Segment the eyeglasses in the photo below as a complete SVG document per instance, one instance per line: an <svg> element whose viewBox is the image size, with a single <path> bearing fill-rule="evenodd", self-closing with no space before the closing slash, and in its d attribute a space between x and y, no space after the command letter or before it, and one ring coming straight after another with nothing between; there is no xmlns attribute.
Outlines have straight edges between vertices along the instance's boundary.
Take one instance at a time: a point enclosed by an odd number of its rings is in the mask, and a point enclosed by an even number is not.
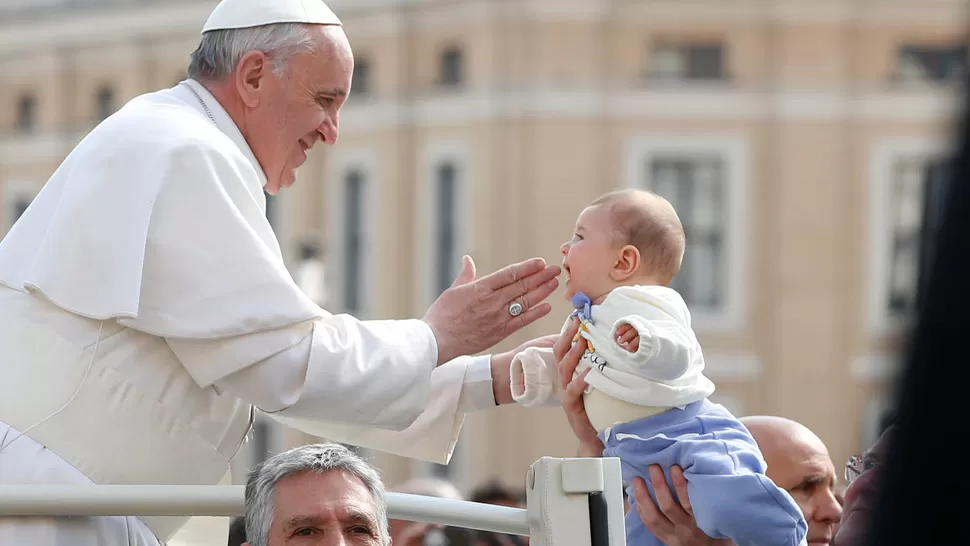
<svg viewBox="0 0 970 546"><path fill-rule="evenodd" d="M845 479L847 484L851 483L865 472L877 467L879 463L873 456L866 455L862 457L854 456L850 457L846 464L845 471Z"/></svg>

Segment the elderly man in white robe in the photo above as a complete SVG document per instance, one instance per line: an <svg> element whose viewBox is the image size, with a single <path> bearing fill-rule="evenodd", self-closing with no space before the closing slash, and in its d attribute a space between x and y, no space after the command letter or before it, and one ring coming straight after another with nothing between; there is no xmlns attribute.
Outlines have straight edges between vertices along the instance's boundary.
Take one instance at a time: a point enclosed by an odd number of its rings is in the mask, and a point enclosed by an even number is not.
<svg viewBox="0 0 970 546"><path fill-rule="evenodd" d="M364 321L323 311L299 290L284 267L278 243L265 216L264 188L270 195L290 186L310 147L337 142L339 109L350 91L353 57L339 20L321 0L223 0L205 23L201 45L192 56L188 79L173 88L139 96L93 130L64 161L0 245L0 387L0 484L217 484L251 428L255 407L288 425L334 440L440 463L448 462L465 414L512 401L507 378L513 352L472 358L552 310L543 300L557 288L559 269L534 258L476 280L474 264L466 256L461 274L420 320ZM174 535L186 518L113 517L36 519L0 517L0 544L41 546L156 545Z"/></svg>

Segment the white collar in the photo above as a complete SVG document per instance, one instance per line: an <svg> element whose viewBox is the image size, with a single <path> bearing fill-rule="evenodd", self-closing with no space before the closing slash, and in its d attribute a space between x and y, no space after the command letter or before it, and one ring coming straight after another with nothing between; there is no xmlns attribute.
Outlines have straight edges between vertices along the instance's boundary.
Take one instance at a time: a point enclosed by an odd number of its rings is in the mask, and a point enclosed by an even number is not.
<svg viewBox="0 0 970 546"><path fill-rule="evenodd" d="M216 97L198 81L190 78L182 82L199 95L192 98L201 98L203 104L199 104L199 108L207 108L211 114L216 126L234 142L252 164L258 175L261 187L265 187L267 180L265 173L245 138L234 121L222 106Z"/></svg>

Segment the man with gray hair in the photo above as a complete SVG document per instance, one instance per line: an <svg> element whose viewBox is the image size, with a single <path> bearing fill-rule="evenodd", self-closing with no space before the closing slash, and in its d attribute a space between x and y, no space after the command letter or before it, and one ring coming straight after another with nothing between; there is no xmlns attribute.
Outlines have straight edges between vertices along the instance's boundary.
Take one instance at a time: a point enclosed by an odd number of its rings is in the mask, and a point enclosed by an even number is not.
<svg viewBox="0 0 970 546"><path fill-rule="evenodd" d="M375 468L341 444L326 443L301 446L276 455L254 468L249 474L246 487L245 514L247 545L252 546L281 546L295 542L302 544L350 544L372 546L388 546L390 541L384 484Z"/></svg>
<svg viewBox="0 0 970 546"><path fill-rule="evenodd" d="M353 55L339 20L321 0L222 0L211 14L189 68L190 78L172 88L136 97L93 130L69 155L0 244L0 343L5 357L0 376L0 484L218 484L251 428L256 407L281 422L320 437L447 465L465 414L512 401L508 378L513 352L473 357L550 312L546 299L558 285L559 268L534 258L476 280L474 263L467 257L455 283L434 302L421 320L365 321L324 311L298 288L285 267L278 241L265 215L265 197L293 184L310 147L337 142L339 111L351 89ZM186 518L0 518L0 543L39 546L154 545L172 538Z"/></svg>

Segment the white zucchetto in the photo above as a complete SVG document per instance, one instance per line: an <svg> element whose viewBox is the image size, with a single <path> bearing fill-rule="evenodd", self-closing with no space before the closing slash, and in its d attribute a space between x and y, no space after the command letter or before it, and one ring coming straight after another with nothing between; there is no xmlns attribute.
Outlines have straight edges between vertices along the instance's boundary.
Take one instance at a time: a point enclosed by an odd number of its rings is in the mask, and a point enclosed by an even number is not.
<svg viewBox="0 0 970 546"><path fill-rule="evenodd" d="M203 28L202 33L217 30L247 28L280 23L298 23L328 25L342 25L341 21L322 0L222 0L214 9Z"/></svg>

